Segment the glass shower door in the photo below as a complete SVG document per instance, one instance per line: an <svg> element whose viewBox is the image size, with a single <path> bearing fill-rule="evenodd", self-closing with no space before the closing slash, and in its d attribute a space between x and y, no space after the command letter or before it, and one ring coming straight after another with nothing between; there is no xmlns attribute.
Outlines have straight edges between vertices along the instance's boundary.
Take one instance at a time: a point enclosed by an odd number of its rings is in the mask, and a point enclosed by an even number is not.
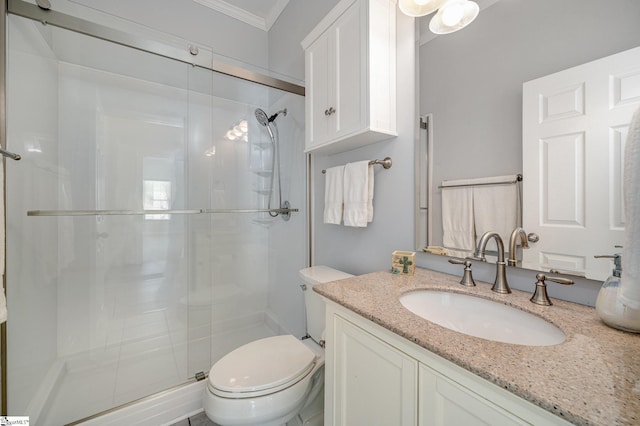
<svg viewBox="0 0 640 426"><path fill-rule="evenodd" d="M282 130L283 194L296 208L305 206L305 165L303 147L303 98L235 78L11 15L9 16L7 93L8 149L23 156L20 162L7 162L7 297L9 305L7 391L9 415L28 415L34 425L65 424L187 382L198 372L206 372L222 355L251 340L287 332L304 335L302 295L297 286L297 270L305 265L304 236L306 226L303 212L286 222L258 210L267 208L273 182L275 144L254 116L257 107L272 113L290 107L290 115L278 118L278 128Z"/></svg>
<svg viewBox="0 0 640 426"><path fill-rule="evenodd" d="M10 15L9 21L8 124L8 148L21 153L23 160L7 166L7 293L11 318L7 324L8 354L8 407L10 414L30 416L32 424L64 424L185 382L190 374L184 352L187 340L188 216L161 212L165 210L184 210L187 201L186 174L189 138L189 66ZM28 217L27 212L41 210L70 213ZM138 212L158 209L156 214L108 214L114 210ZM75 215L93 211L105 211L105 214Z"/></svg>

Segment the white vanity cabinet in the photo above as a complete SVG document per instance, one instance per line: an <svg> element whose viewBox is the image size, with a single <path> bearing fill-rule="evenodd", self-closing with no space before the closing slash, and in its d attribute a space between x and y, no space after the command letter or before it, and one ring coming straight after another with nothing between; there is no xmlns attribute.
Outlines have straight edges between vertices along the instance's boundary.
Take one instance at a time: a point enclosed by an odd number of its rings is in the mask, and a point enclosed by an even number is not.
<svg viewBox="0 0 640 426"><path fill-rule="evenodd" d="M397 425L408 426L416 424L417 406L417 380L418 362L400 351L346 320L335 316L335 342L333 347L335 372L334 377L334 388L336 392L333 426L367 425Z"/></svg>
<svg viewBox="0 0 640 426"><path fill-rule="evenodd" d="M326 153L335 153L396 136L396 0L342 0L334 8L302 42L305 53L305 78L306 82L305 111L306 142L304 150Z"/></svg>
<svg viewBox="0 0 640 426"><path fill-rule="evenodd" d="M477 425L569 425L566 421L438 356L332 302L327 302L325 386L325 425L418 425L422 426Z"/></svg>

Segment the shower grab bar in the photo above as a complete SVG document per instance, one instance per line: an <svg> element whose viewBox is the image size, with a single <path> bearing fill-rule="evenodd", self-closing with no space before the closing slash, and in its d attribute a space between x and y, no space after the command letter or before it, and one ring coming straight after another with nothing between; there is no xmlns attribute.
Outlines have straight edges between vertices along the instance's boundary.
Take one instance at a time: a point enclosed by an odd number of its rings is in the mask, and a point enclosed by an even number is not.
<svg viewBox="0 0 640 426"><path fill-rule="evenodd" d="M8 157L14 160L20 160L21 158L22 157L18 154L13 153L0 148L0 155L5 156L3 157Z"/></svg>
<svg viewBox="0 0 640 426"><path fill-rule="evenodd" d="M490 185L503 185L516 184L524 179L522 174L517 174L515 180L510 181L498 182L491 182L477 183L463 184L445 185L441 185L436 188L440 189L448 188L465 187L481 186Z"/></svg>
<svg viewBox="0 0 640 426"><path fill-rule="evenodd" d="M378 164L383 166L384 169L388 169L392 167L392 160L390 157L386 157L382 160L377 160L379 159L369 161L368 165L374 165ZM326 174L326 169L322 169L322 174Z"/></svg>
<svg viewBox="0 0 640 426"><path fill-rule="evenodd" d="M234 213L261 213L265 212L286 213L299 212L299 208L279 208L277 209L203 209L181 210L33 210L27 211L27 216L90 216L113 215L141 215L164 214L211 214Z"/></svg>

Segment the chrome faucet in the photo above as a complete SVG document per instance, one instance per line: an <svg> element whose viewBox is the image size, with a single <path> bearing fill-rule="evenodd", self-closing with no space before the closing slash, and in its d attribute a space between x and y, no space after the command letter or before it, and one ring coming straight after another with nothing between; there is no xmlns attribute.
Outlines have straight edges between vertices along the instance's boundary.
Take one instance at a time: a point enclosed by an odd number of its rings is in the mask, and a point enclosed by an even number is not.
<svg viewBox="0 0 640 426"><path fill-rule="evenodd" d="M505 294L512 293L507 283L505 257L504 254L504 245L500 236L497 232L489 231L484 234L479 241L474 257L483 261L486 261L485 252L487 243L491 238L495 239L498 250L498 260L496 264L496 277L491 290L498 293Z"/></svg>
<svg viewBox="0 0 640 426"><path fill-rule="evenodd" d="M528 248L528 240L526 232L523 227L516 227L511 234L509 242L509 253L508 266L517 266L516 249L517 238L520 237L520 244L522 248Z"/></svg>

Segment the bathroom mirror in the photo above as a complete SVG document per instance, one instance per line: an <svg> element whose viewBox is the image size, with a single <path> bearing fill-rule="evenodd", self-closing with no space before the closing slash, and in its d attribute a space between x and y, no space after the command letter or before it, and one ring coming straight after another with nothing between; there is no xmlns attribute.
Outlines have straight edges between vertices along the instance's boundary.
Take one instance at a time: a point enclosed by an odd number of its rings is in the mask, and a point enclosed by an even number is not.
<svg viewBox="0 0 640 426"><path fill-rule="evenodd" d="M640 38L640 30L634 17L640 16L640 3L614 0L604 8L600 1L566 0L560 4L553 0L527 1L523 0L505 1L488 0L474 24L454 34L435 37L427 32L429 16L420 19L419 68L419 115L430 124L419 131L416 148L416 249L421 250L426 246L442 246L442 190L438 188L444 180L449 180L523 174L523 189L527 190L527 175L523 173L523 83L636 47ZM612 241L598 238L579 242L591 249L581 257L615 253ZM612 265L603 258L598 272L560 267L558 271L600 280L609 275ZM601 195L601 209L608 209L614 202L608 192ZM526 268L550 271L549 265L528 263ZM545 250L545 242L542 238L536 245L537 250ZM640 106L640 98L632 98L627 100Z"/></svg>

